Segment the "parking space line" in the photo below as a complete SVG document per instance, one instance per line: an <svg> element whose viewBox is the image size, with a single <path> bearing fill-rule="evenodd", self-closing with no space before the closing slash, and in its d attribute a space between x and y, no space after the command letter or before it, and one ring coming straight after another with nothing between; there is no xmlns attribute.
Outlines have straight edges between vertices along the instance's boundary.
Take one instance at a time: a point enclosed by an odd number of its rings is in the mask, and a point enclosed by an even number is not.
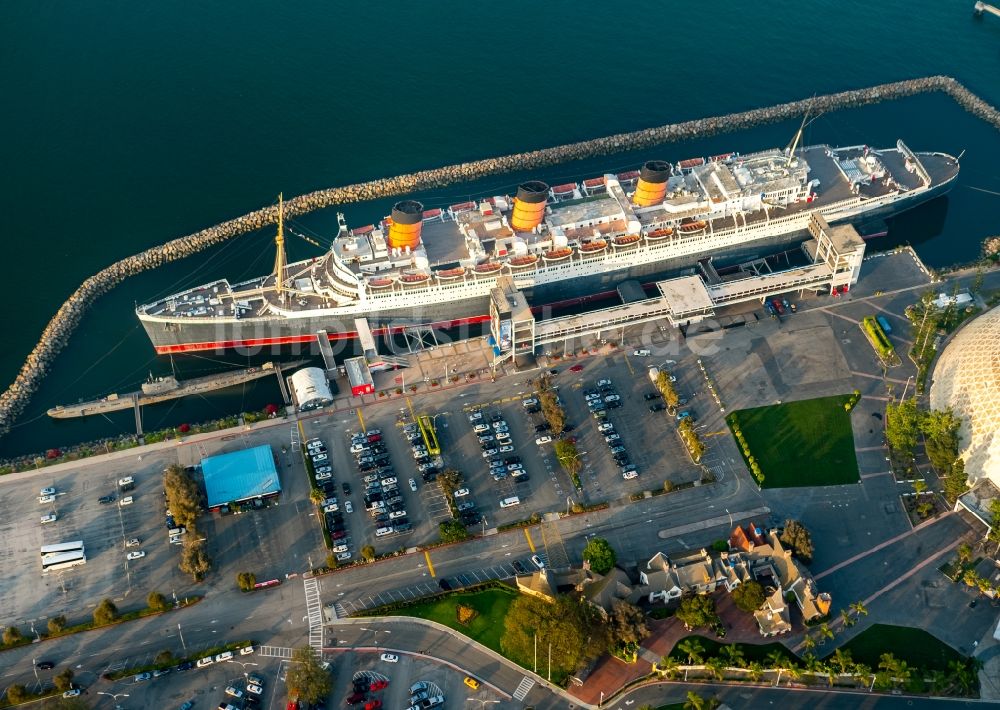
<svg viewBox="0 0 1000 710"><path fill-rule="evenodd" d="M529 547L532 553L536 553L536 549L531 536L529 528L523 528L526 539Z"/></svg>
<svg viewBox="0 0 1000 710"><path fill-rule="evenodd" d="M424 550L428 571L431 577L436 577L436 576L431 558L429 550Z"/></svg>

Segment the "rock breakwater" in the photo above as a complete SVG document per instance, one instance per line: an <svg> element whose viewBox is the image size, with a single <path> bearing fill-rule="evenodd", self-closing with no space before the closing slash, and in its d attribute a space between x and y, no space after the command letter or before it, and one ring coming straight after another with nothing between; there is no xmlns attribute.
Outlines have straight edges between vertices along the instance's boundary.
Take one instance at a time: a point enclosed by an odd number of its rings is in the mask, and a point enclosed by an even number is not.
<svg viewBox="0 0 1000 710"><path fill-rule="evenodd" d="M1000 112L949 76L932 76L872 86L725 115L692 120L555 147L470 162L351 185L315 191L285 201L286 214L294 216L327 207L394 196L469 181L493 175L548 166L579 159L605 155L740 130L801 116L806 113L857 107L934 91L944 92L969 112L1000 129ZM267 207L117 261L84 281L52 317L12 384L0 397L0 434L6 433L27 405L49 368L95 300L130 276L194 254L212 246L276 222L277 206Z"/></svg>

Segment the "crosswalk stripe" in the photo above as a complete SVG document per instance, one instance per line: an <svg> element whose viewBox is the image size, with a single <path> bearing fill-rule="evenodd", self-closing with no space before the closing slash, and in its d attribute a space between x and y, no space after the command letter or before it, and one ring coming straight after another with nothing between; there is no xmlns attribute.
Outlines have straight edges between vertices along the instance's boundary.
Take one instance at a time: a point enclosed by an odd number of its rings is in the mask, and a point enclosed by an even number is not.
<svg viewBox="0 0 1000 710"><path fill-rule="evenodd" d="M525 676L511 696L518 701L523 701L532 688L535 684L535 680L530 677Z"/></svg>

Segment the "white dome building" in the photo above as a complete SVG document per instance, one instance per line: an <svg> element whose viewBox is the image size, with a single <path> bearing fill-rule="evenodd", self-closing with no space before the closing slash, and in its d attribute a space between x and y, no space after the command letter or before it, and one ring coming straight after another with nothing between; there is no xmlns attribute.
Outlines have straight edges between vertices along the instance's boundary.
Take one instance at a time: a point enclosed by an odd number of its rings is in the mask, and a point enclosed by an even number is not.
<svg viewBox="0 0 1000 710"><path fill-rule="evenodd" d="M964 460L966 473L971 484L986 477L1000 488L1000 307L995 307L966 324L946 346L934 368L930 393L930 406L934 409L951 408L962 421L960 432L960 454Z"/></svg>

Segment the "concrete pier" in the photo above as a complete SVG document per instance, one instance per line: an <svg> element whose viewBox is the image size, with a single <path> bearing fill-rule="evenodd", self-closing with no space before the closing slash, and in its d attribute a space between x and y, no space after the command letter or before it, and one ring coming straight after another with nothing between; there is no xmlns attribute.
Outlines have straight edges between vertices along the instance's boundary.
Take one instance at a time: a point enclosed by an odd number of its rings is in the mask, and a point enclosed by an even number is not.
<svg viewBox="0 0 1000 710"><path fill-rule="evenodd" d="M400 195L512 172L554 165L570 161L737 131L802 116L808 111L824 112L879 103L883 101L937 91L947 94L967 111L1000 129L1000 111L968 90L951 76L930 76L819 96L721 116L708 117L544 149L476 161L318 191L299 196L284 203L284 216L293 217L321 208ZM94 301L129 277L191 255L239 235L271 225L277 222L278 206L273 205L120 260L85 280L57 311L44 330L13 383L0 396L0 432L6 432L27 405L46 373Z"/></svg>

